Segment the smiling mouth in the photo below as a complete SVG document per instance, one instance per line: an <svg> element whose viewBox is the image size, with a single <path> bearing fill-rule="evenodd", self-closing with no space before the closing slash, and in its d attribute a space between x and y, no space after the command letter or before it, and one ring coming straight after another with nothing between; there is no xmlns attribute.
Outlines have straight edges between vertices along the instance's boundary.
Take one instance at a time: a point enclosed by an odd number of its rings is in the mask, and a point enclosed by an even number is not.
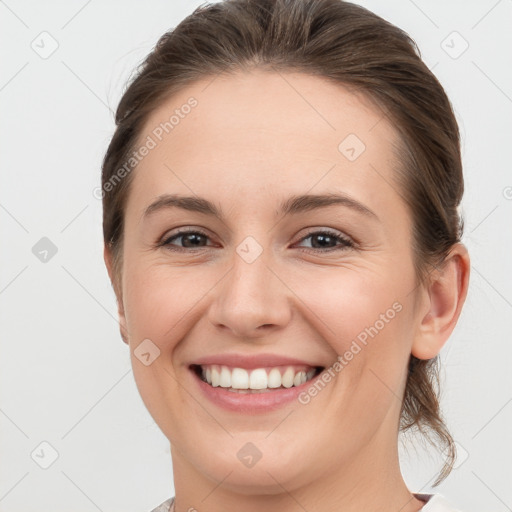
<svg viewBox="0 0 512 512"><path fill-rule="evenodd" d="M200 380L213 387L223 388L227 391L238 393L260 393L269 392L301 386L313 379L322 372L325 368L321 366L312 367L308 366L292 365L250 369L230 367L223 365L199 365L193 364L189 367L197 376Z"/></svg>

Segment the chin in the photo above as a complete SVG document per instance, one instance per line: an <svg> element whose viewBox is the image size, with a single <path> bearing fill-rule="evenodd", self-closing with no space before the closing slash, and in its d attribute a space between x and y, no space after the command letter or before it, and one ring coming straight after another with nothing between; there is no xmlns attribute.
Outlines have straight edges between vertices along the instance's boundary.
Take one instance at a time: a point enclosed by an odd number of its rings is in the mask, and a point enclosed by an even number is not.
<svg viewBox="0 0 512 512"><path fill-rule="evenodd" d="M261 448L259 456L256 447L257 442L251 446L250 441L245 441L243 436L236 436L230 442L231 448L218 445L214 451L209 450L209 455L206 460L200 453L188 458L204 476L215 482L222 482L222 488L245 495L273 495L282 494L283 488L291 490L315 479L314 474L315 470L311 462L311 457L304 453L304 451L290 446L293 452L288 453L279 446L272 446L267 442L267 448Z"/></svg>

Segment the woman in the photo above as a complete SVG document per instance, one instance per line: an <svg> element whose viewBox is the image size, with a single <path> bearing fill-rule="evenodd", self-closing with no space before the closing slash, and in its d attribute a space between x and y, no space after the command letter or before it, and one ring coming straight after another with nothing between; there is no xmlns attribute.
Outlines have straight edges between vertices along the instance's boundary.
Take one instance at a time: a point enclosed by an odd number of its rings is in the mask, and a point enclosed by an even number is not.
<svg viewBox="0 0 512 512"><path fill-rule="evenodd" d="M105 263L117 297L122 339L129 344L136 383L148 410L170 442L176 495L155 511L335 511L388 510L403 512L449 510L442 496L410 492L401 476L398 458L398 432L417 426L449 457L435 484L445 479L454 463L454 443L442 419L436 392L438 355L457 322L467 293L470 266L458 211L463 189L458 127L443 88L418 56L414 43L404 32L361 7L338 0L229 0L201 7L160 40L121 99L116 116L117 128L103 161Z"/></svg>

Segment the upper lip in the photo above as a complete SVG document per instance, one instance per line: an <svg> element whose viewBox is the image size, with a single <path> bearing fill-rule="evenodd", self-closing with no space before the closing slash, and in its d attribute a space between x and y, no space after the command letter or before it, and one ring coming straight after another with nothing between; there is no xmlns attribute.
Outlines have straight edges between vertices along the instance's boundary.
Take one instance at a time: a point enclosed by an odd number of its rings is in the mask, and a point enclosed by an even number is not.
<svg viewBox="0 0 512 512"><path fill-rule="evenodd" d="M231 367L236 367L250 369L279 366L294 365L301 365L313 367L323 366L322 365L313 363L295 358L288 357L274 354L268 354L248 355L232 353L227 353L223 354L218 354L204 357L192 362L191 365L223 365Z"/></svg>

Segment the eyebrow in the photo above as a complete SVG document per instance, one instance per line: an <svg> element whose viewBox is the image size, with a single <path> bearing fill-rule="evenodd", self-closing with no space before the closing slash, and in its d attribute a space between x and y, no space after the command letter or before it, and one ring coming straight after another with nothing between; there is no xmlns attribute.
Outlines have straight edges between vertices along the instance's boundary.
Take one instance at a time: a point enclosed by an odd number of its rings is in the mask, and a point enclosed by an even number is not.
<svg viewBox="0 0 512 512"><path fill-rule="evenodd" d="M281 203L280 208L276 211L276 215L283 214L281 215L297 214L303 212L326 207L333 205L340 205L350 208L363 215L370 218L374 218L378 220L378 216L366 206L358 201L344 194L336 194L308 194L292 196ZM159 211L173 208L177 208L213 216L224 221L224 215L221 209L212 202L204 198L196 196L182 196L174 194L165 194L160 196L146 208L142 216L143 219Z"/></svg>

